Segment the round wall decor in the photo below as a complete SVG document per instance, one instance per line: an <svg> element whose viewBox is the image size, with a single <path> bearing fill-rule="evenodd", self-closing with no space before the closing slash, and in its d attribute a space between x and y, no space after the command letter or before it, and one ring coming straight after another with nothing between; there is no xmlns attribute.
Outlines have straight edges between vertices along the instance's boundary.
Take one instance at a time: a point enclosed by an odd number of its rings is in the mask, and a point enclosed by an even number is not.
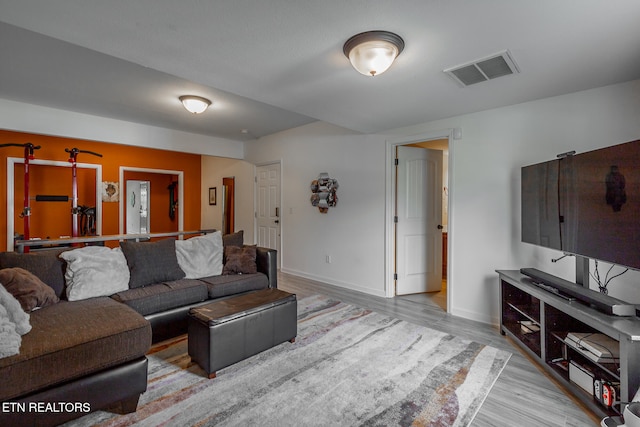
<svg viewBox="0 0 640 427"><path fill-rule="evenodd" d="M317 207L321 213L327 213L330 206L331 207L335 207L338 200L336 192L339 186L337 179L330 178L328 173L324 172L319 174L318 178L312 181L310 186L312 194L310 201L313 207Z"/></svg>

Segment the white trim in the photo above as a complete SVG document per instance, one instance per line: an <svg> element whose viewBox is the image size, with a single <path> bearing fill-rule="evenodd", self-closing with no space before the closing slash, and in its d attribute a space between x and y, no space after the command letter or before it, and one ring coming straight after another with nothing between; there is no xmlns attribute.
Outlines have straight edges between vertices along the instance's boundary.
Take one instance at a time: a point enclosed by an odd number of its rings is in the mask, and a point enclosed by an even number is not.
<svg viewBox="0 0 640 427"><path fill-rule="evenodd" d="M329 278L324 275L320 276L297 270L282 267L281 272L295 276L338 287L380 297L385 297L385 290L376 290L353 283L340 281Z"/></svg>
<svg viewBox="0 0 640 427"><path fill-rule="evenodd" d="M448 201L448 241L453 242L452 236L454 231L453 208L452 197L455 186L453 180L454 133L461 134L460 129L450 129L431 131L418 134L392 138L386 140L386 152L385 161L386 181L385 220L385 296L390 298L395 296L394 283L394 215L394 202L396 197L395 184L396 179L394 169L395 150L397 146L410 144L438 139L448 139L449 146L448 169L449 194ZM451 312L451 296L455 281L451 267L453 263L451 245L449 244L447 250L447 312Z"/></svg>
<svg viewBox="0 0 640 427"><path fill-rule="evenodd" d="M126 199L126 190L124 180L124 171L164 174L167 175L178 175L178 231L184 231L184 171L158 169L122 166L119 167L119 168L119 184L120 188L119 211L119 234L124 234L124 199ZM182 235L178 238L182 239Z"/></svg>
<svg viewBox="0 0 640 427"><path fill-rule="evenodd" d="M7 157L7 251L14 251L14 238L15 226L14 222L15 186L14 180L15 164L24 164L24 158ZM96 169L96 231L97 235L102 235L102 200L101 196L102 174L102 164L80 163L76 163L77 168L92 169ZM67 161L58 161L36 159L28 161L30 165L39 165L63 167L71 167L71 163Z"/></svg>

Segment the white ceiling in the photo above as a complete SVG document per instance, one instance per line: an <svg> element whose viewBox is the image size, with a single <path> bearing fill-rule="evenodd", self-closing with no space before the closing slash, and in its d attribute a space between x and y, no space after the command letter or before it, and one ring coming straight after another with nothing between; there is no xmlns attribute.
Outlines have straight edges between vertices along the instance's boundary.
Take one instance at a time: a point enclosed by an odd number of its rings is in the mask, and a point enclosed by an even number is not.
<svg viewBox="0 0 640 427"><path fill-rule="evenodd" d="M502 0L279 0L259 1L237 0L134 0L0 0L0 97L25 102L237 140L253 139L320 119L358 132L373 133L433 120L583 90L640 78L640 0L548 0L526 1ZM388 72L370 79L356 72L342 53L342 46L351 35L368 30L390 30L405 39L405 49ZM443 70L508 49L522 72L462 89ZM199 116L190 115L179 105L178 95L197 94L214 100L213 108Z"/></svg>

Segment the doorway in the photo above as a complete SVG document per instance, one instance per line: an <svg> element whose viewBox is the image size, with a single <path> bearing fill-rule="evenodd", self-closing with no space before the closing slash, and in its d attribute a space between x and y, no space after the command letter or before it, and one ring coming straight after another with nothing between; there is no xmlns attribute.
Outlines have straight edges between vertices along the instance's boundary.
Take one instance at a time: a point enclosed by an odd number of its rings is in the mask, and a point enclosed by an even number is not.
<svg viewBox="0 0 640 427"><path fill-rule="evenodd" d="M174 232L179 231L178 226L179 216L176 212L175 196L178 177L174 174L170 174L126 171L124 175L124 186L121 190L125 204L125 217L126 221L124 234L144 234Z"/></svg>
<svg viewBox="0 0 640 427"><path fill-rule="evenodd" d="M386 250L387 276L385 284L386 296L407 299L426 304L437 306L446 311L450 310L450 298L454 284L452 275L451 244L452 227L450 203L451 185L451 175L450 160L452 156L452 148L450 143L453 139L453 129L444 131L428 133L387 141L387 192L386 200L387 218L386 223L387 239ZM399 147L409 146L442 151L442 184L439 191L442 202L442 221L438 224L429 224L438 228L442 238L438 234L438 247L433 246L434 239L427 245L424 254L414 252L404 253L398 246L397 224L398 182L399 178L396 174L396 152ZM430 268L438 268L442 276L442 287L434 292L421 292L403 296L397 290L398 278L398 266L414 262L409 258L418 256L433 260L440 259L437 266L430 266ZM425 253L430 250L438 252L435 257ZM431 220L425 219L425 224Z"/></svg>
<svg viewBox="0 0 640 427"><path fill-rule="evenodd" d="M396 184L395 235L396 295L422 294L426 293L431 294L439 292L442 288L442 178L443 151L424 147L417 144L396 146Z"/></svg>
<svg viewBox="0 0 640 427"><path fill-rule="evenodd" d="M257 245L278 250L278 269L281 265L282 259L281 242L281 163L275 163L262 165L257 167L256 172L256 187L257 207L256 218L257 240Z"/></svg>
<svg viewBox="0 0 640 427"><path fill-rule="evenodd" d="M154 233L174 231L184 231L184 188L183 184L184 178L184 171L142 168L121 166L119 170L119 180L121 187L125 186L127 180L150 181L150 191L159 190L157 198L150 193L150 203L148 215L154 217L155 224L149 223L149 229ZM119 234L125 234L125 227L126 213L125 209L126 199L126 188L120 188L121 196L119 200ZM156 179L160 180L154 185ZM155 203L159 203L156 208Z"/></svg>
<svg viewBox="0 0 640 427"><path fill-rule="evenodd" d="M223 204L222 208L223 212L223 235L230 234L235 232L235 177L223 177L223 195L222 200Z"/></svg>
<svg viewBox="0 0 640 427"><path fill-rule="evenodd" d="M423 300L431 305L435 305L447 311L447 261L448 237L448 139L438 139L396 147L408 149L413 148L427 153L435 153L439 164L433 167L434 172L437 168L439 176L430 178L437 182L438 192L435 196L433 203L439 212L430 214L423 222L434 237L430 240L434 253L429 258L434 264L427 282L432 282L427 286L427 290L419 295L408 296L404 298ZM427 195L432 191L437 191L427 185L422 190L423 194Z"/></svg>

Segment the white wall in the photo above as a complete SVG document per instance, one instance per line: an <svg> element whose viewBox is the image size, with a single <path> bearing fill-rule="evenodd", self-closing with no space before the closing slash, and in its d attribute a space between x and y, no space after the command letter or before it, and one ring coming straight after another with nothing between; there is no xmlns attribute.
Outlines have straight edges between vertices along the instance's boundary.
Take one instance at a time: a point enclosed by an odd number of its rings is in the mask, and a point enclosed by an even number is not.
<svg viewBox="0 0 640 427"><path fill-rule="evenodd" d="M449 238L453 253L449 261L453 267L451 290L452 294L450 311L454 314L477 320L496 323L498 319L498 298L496 269L518 269L522 267L534 267L570 280L575 280L575 264L572 257L555 264L550 262L551 258L560 256L561 252L542 249L520 242L520 168L525 165L553 159L557 154L573 150L583 152L640 138L640 81L630 82L447 119L393 131L397 135L407 135L448 128L461 128L463 138L452 142L451 223ZM640 273L631 272L610 284L610 295L640 304Z"/></svg>
<svg viewBox="0 0 640 427"><path fill-rule="evenodd" d="M380 136L366 136L357 134L345 129L319 122L275 134L246 145L246 160L255 164L282 161L282 243L281 258L283 271L384 297L384 282L385 172L384 168L385 148L384 138ZM323 171L339 181L338 205L323 214L310 205L310 184ZM332 263L326 263L326 255L331 255Z"/></svg>
<svg viewBox="0 0 640 427"><path fill-rule="evenodd" d="M105 142L169 150L173 151L239 158L244 157L244 146L242 142L223 139L124 121L12 101L0 98L0 129Z"/></svg>
<svg viewBox="0 0 640 427"><path fill-rule="evenodd" d="M392 131L384 135L363 136L323 123L315 123L264 138L246 145L246 160L255 163L283 160L283 270L292 273L380 296L384 296L385 235L385 140L455 128L462 128L462 139L451 141L451 203L449 241L452 248L450 285L452 314L489 323L498 322L498 285L496 269L538 268L574 281L574 262L571 257L553 265L551 258L562 254L520 243L520 168L525 165L555 158L556 154L572 150L582 152L640 138L640 80L622 84L436 121ZM340 181L339 205L324 216L309 205L309 183L320 172L326 172ZM640 273L631 272L610 284L610 295L640 303ZM332 254L333 264L327 264L324 257Z"/></svg>
<svg viewBox="0 0 640 427"><path fill-rule="evenodd" d="M254 199L253 195L254 189L254 165L245 161L241 160L207 156L202 156L201 169L202 178L201 183L202 194L201 219L203 228L214 228L222 231L222 177L235 177L235 231L244 230L244 241L248 244L254 244ZM208 205L208 192L210 187L217 187L217 205Z"/></svg>

